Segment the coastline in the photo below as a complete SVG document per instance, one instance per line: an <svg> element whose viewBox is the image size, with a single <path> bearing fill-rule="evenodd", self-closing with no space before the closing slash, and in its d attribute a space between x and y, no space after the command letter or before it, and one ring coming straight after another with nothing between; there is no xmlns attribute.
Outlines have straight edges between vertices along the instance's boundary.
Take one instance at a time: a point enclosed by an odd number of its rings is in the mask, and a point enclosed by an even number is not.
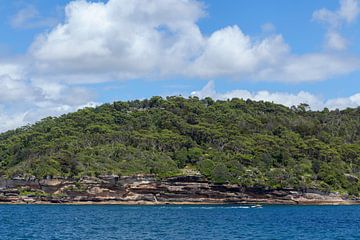
<svg viewBox="0 0 360 240"><path fill-rule="evenodd" d="M211 201L191 202L187 201L181 202L162 202L140 201L83 201L61 202L42 201L28 202L21 201L9 202L0 202L0 205L114 205L137 206L165 206L188 205L234 205L245 206L268 205L277 205L312 206L328 206L351 205L360 205L360 201L346 201L348 200L340 201L322 201L324 202L314 201L297 202L289 201L263 201L259 201L239 202L215 202Z"/></svg>
<svg viewBox="0 0 360 240"><path fill-rule="evenodd" d="M356 205L360 204L360 199L333 193L324 192L314 189L309 189L301 191L294 189L269 189L258 187L254 187L248 188L237 185L229 184L214 184L210 182L202 176L181 176L158 180L152 175L119 176L113 175L107 175L96 178L92 177L84 177L80 179L41 179L43 180L18 178L9 180L0 179L0 204L31 204L35 205L44 204L57 205L55 204L72 205L192 205L227 205L231 204L242 205Z"/></svg>

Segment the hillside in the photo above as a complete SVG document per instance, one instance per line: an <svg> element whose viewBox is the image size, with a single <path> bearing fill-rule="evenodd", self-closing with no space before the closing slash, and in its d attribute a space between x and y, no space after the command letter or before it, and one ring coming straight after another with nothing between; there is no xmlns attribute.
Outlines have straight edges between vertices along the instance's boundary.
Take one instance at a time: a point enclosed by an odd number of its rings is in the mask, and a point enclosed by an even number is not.
<svg viewBox="0 0 360 240"><path fill-rule="evenodd" d="M306 105L290 108L272 103L235 99L228 101L215 101L209 98L201 100L195 98L169 97L165 99L154 97L143 101L116 102L93 108L88 108L56 118L47 118L33 125L6 132L0 135L0 176L7 178L18 176L35 176L39 179L49 175L76 178L84 176L97 176L105 174L132 175L140 173L147 174L155 174L158 178L162 178L199 172L215 183L232 183L248 187L262 186L272 189L284 188L307 189L317 189L325 191L337 191L358 196L360 189L360 108L341 111L330 111L326 109L320 112L310 111Z"/></svg>

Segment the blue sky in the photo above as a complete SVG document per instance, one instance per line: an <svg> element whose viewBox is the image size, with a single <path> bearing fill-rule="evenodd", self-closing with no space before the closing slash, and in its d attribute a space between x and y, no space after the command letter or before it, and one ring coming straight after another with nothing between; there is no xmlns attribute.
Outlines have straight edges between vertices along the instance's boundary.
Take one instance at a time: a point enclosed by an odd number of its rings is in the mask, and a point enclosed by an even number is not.
<svg viewBox="0 0 360 240"><path fill-rule="evenodd" d="M158 95L209 96L220 99L238 97L277 102L289 106L305 102L315 109L356 107L360 105L360 53L359 0L318 0L314 1L262 0L221 0L188 0L159 0L155 1L127 0L94 1L44 0L0 0L0 87L4 90L0 95L0 120L4 123L0 131L35 122L45 116L62 114L86 106L118 100L140 99Z"/></svg>

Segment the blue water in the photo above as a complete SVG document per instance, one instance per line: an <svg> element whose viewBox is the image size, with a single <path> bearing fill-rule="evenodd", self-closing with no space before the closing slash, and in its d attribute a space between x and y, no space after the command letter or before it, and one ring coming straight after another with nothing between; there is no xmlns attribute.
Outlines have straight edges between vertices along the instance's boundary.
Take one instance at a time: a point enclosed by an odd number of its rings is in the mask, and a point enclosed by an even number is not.
<svg viewBox="0 0 360 240"><path fill-rule="evenodd" d="M250 208L242 206L142 206L92 205L88 206L70 205L0 205L0 240L21 239L28 240L39 239L150 239L214 239L219 240L244 239L360 239L360 206L265 206L261 208Z"/></svg>

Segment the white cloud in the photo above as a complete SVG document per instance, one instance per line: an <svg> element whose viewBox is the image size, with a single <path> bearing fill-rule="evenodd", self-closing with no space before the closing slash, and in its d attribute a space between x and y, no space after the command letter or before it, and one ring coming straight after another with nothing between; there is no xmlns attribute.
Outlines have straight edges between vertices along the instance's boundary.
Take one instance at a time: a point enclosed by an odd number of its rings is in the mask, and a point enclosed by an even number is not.
<svg viewBox="0 0 360 240"><path fill-rule="evenodd" d="M45 17L41 16L41 15L36 7L32 5L28 5L23 8L22 8L10 19L10 23L13 28L29 29L46 27L50 27L54 26L57 22L58 20L54 17Z"/></svg>
<svg viewBox="0 0 360 240"><path fill-rule="evenodd" d="M1 121L0 129L0 133L9 130L14 129L18 127L23 126L34 123L39 120L49 116L59 116L66 113L75 111L82 108L87 107L94 107L100 104L93 102L88 102L88 103L76 106L73 105L59 104L49 102L45 102L42 104L38 104L34 105L24 104L28 107L25 108L20 106L15 106L17 109L15 112L5 108L3 105L0 105L0 123ZM14 104L9 106L14 108Z"/></svg>
<svg viewBox="0 0 360 240"><path fill-rule="evenodd" d="M298 82L311 81L317 81L325 79L329 79L333 77L338 75L342 75L358 70L360 65L359 59L355 57L347 55L339 54L317 53L308 54L297 56L290 56L282 61L276 68L272 69L268 69L260 73L263 79L276 79L286 81Z"/></svg>
<svg viewBox="0 0 360 240"><path fill-rule="evenodd" d="M329 10L325 8L318 10L313 13L313 19L328 24L332 27L334 28L338 27L344 23L351 23L355 21L358 16L360 12L359 5L359 1L357 0L340 0L340 6L338 10L334 11Z"/></svg>
<svg viewBox="0 0 360 240"><path fill-rule="evenodd" d="M349 24L354 22L357 18L360 12L359 4L359 0L340 0L340 5L339 9L335 11L331 11L325 8L318 10L313 13L313 19L320 22L325 23L327 26L326 42L326 46L330 49L338 50L342 50L346 49L347 43L346 39L340 34L341 27L345 24Z"/></svg>
<svg viewBox="0 0 360 240"><path fill-rule="evenodd" d="M271 32L269 33L275 32L276 28L272 23L266 23L262 25L261 28L264 33L268 33Z"/></svg>
<svg viewBox="0 0 360 240"><path fill-rule="evenodd" d="M326 36L326 43L328 48L338 50L345 50L347 47L347 40L337 32L335 31L329 31Z"/></svg>
<svg viewBox="0 0 360 240"><path fill-rule="evenodd" d="M111 0L106 3L97 2L75 1L66 6L66 21L51 31L40 36L32 46L32 54L37 61L39 70L45 73L56 71L70 75L91 75L98 74L102 80L114 78L119 79L125 79L151 75L160 75L168 73L175 74L190 59L196 56L200 48L203 38L198 27L195 22L204 14L200 2L188 0L152 0L148 1L134 0Z"/></svg>
<svg viewBox="0 0 360 240"><path fill-rule="evenodd" d="M18 64L12 63L7 63L9 62L3 63L5 62L0 62L0 76L4 77L5 76L16 79L19 79L23 77L24 75L24 67Z"/></svg>
<svg viewBox="0 0 360 240"><path fill-rule="evenodd" d="M0 76L0 86L1 92L0 99L0 103L12 102L17 101L30 101L35 100L37 94L37 89L32 87L26 82L18 79L14 79L8 76Z"/></svg>
<svg viewBox="0 0 360 240"><path fill-rule="evenodd" d="M337 108L340 109L344 109L348 107L352 108L360 106L360 92L349 97L340 98L332 99L326 101L326 106L331 106L329 107L333 109Z"/></svg>
<svg viewBox="0 0 360 240"><path fill-rule="evenodd" d="M42 118L49 116L57 116L68 112L77 110L80 107L87 106L93 100L93 94L87 90L82 88L60 84L37 80L38 81L32 80L27 78L27 74L24 69L12 63L0 63L0 119L1 123L0 128L0 132L1 132L30 123L37 121Z"/></svg>
<svg viewBox="0 0 360 240"><path fill-rule="evenodd" d="M339 10L333 11L322 9L314 13L313 18L327 25L326 40L327 47L324 51L301 54L294 53L281 34L277 34L273 25L269 23L263 24L261 37L246 35L238 25L224 27L209 34L202 33L198 24L199 19L206 14L203 4L196 0L110 0L105 2L78 0L69 3L65 8L65 16L64 21L38 36L32 44L25 61L16 61L0 62L0 87L2 91L0 98L0 119L3 123L0 131L36 121L48 115L57 115L74 110L93 101L95 95L83 87L77 87L77 83L87 84L112 80L126 80L139 78L152 79L177 77L210 79L223 78L239 80L246 79L260 81L307 82L326 80L339 75L344 75L360 70L359 57L345 53L349 42L341 34L341 26L355 22L359 13L358 0L341 0ZM320 109L325 106L336 107L355 106L359 105L359 95L326 101L305 91L294 94L263 91L254 93L244 90L236 90L221 94L216 92L209 84L208 88L198 92L197 95L211 95L217 98L240 97L278 102L287 105L296 105L301 102L309 103L314 109ZM13 27L24 28L34 28L48 24L35 7L30 6L19 11L12 20Z"/></svg>
<svg viewBox="0 0 360 240"><path fill-rule="evenodd" d="M360 66L358 59L341 53L321 52L309 53L301 55L294 54L281 35L270 33L261 39L257 39L245 34L238 26L229 26L218 30L207 36L201 32L197 22L205 13L202 4L194 0L110 0L106 3L98 2L76 1L69 3L66 7L65 21L50 31L39 36L30 49L35 62L35 67L38 74L47 79L52 78L61 81L86 83L122 79L145 78L162 78L172 76L211 78L216 77L224 77L236 79L275 80L287 82L314 81L323 80L358 70ZM345 0L339 13L332 13L327 10L313 15L318 19L331 19L327 15L339 15L343 19L351 20L356 17ZM346 42L340 35L328 34L330 48L346 49ZM266 29L275 28L267 23Z"/></svg>
<svg viewBox="0 0 360 240"><path fill-rule="evenodd" d="M310 106L312 110L321 110L326 107L330 109L345 109L349 107L356 107L360 106L360 93L347 97L342 98L338 98L326 100L319 96L309 93L310 92L301 91L295 94L291 93L283 92L273 92L265 91L251 92L247 90L234 90L223 93L218 93L215 89L215 85L213 81L210 81L202 90L191 92L191 96L196 96L200 98L210 97L214 99L225 100L234 98L238 98L246 100L249 99L257 101L266 101L284 105L289 107L293 106L297 106L302 103L306 103Z"/></svg>
<svg viewBox="0 0 360 240"><path fill-rule="evenodd" d="M0 88L1 92L0 97L0 105L8 102L27 101L34 100L36 93L36 89L29 86L28 82L24 80L26 74L24 68L16 64L12 63L0 63Z"/></svg>
<svg viewBox="0 0 360 240"><path fill-rule="evenodd" d="M197 76L212 78L214 77L229 76L236 79L245 78L259 80L267 80L291 82L317 81L331 78L335 76L349 73L360 69L360 62L358 58L340 53L314 53L299 55L291 54L290 48L284 41L281 35L270 36L260 41L253 41L250 37L246 35L236 26L225 28L214 33L207 39L203 53L194 63L191 67L190 72Z"/></svg>
<svg viewBox="0 0 360 240"><path fill-rule="evenodd" d="M12 114L8 114L6 110L2 109L4 107L0 105L0 123L1 121L0 129L0 133L5 131L8 130L16 128L20 126L26 125L26 123L24 120L24 116L27 114L23 112L23 113Z"/></svg>
<svg viewBox="0 0 360 240"><path fill-rule="evenodd" d="M359 1L357 0L341 0L340 3L340 9L338 12L339 17L343 18L346 22L350 23L354 21L358 16L360 12L359 5Z"/></svg>
<svg viewBox="0 0 360 240"><path fill-rule="evenodd" d="M266 67L271 66L276 66L282 58L288 55L289 47L284 42L282 36L272 36L259 42L255 42L248 36L243 33L238 26L224 28L213 33L206 41L203 53L196 60L191 68L195 75L205 76L214 77L212 76L226 75L238 77L242 75L252 75L253 73L257 73Z"/></svg>
<svg viewBox="0 0 360 240"><path fill-rule="evenodd" d="M19 10L12 18L11 20L11 24L12 26L17 28L22 26L28 22L29 20L34 18L38 16L39 14L37 10L34 6L28 6L24 8Z"/></svg>

